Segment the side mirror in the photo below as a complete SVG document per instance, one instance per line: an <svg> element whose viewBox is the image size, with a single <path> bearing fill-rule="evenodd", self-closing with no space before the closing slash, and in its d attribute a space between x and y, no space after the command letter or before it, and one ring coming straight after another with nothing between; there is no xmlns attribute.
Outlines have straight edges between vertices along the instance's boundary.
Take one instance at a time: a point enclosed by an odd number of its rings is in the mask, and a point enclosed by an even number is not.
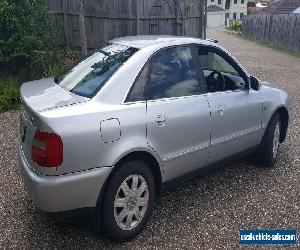
<svg viewBox="0 0 300 250"><path fill-rule="evenodd" d="M254 76L250 76L250 86L253 90L258 91L260 88L260 84L258 79Z"/></svg>

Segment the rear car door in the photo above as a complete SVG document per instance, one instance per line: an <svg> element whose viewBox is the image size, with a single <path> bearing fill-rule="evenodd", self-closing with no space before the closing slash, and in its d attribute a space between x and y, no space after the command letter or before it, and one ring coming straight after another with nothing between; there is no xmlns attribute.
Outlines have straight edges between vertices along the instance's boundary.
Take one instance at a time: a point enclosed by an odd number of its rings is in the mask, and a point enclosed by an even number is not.
<svg viewBox="0 0 300 250"><path fill-rule="evenodd" d="M160 156L163 162L163 181L167 181L176 177L192 171L206 164L208 157L210 142L210 110L205 96L202 95L201 87L196 70L195 62L193 56L193 48L186 46L179 46L164 49L155 54L151 59L151 67L149 79L147 110L147 139L149 147L153 148Z"/></svg>
<svg viewBox="0 0 300 250"><path fill-rule="evenodd" d="M262 97L260 92L248 88L247 84L248 78L246 74L233 59L229 55L217 48L205 46L198 46L197 51L200 66L206 83L207 89L206 97L211 109L211 151L208 163L213 163L256 146L260 143L262 132Z"/></svg>

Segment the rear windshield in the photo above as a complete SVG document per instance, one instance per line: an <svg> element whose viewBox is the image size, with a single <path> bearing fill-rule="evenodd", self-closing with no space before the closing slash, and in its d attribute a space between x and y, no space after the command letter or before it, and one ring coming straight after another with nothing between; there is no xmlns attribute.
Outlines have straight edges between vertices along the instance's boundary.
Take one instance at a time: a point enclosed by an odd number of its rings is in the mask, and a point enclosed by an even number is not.
<svg viewBox="0 0 300 250"><path fill-rule="evenodd" d="M91 98L103 87L106 82L123 63L134 54L137 50L136 48L128 47L123 45L113 44L109 44L101 49L95 51L92 55L78 63L73 68L63 75L55 79L56 83L64 89L75 94L86 97Z"/></svg>

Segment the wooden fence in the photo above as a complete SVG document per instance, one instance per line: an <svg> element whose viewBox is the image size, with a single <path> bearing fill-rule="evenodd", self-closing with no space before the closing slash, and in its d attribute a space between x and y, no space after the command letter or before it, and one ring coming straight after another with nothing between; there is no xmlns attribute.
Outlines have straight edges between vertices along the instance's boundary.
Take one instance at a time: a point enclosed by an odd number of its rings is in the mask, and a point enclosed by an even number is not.
<svg viewBox="0 0 300 250"><path fill-rule="evenodd" d="M265 42L272 45L300 54L300 14L265 14L261 15L255 14L257 15L248 15L243 18L242 28L242 32L245 36L255 40Z"/></svg>
<svg viewBox="0 0 300 250"><path fill-rule="evenodd" d="M203 33L202 27L203 19L203 8L201 7L204 0L84 0L84 14L87 43L88 48L97 48L112 38L129 35L158 34L171 34L201 37ZM48 7L54 14L54 21L58 30L58 37L61 44L73 47L81 47L79 24L79 16L80 10L79 6L80 0L45 0ZM174 7L179 5L179 8Z"/></svg>

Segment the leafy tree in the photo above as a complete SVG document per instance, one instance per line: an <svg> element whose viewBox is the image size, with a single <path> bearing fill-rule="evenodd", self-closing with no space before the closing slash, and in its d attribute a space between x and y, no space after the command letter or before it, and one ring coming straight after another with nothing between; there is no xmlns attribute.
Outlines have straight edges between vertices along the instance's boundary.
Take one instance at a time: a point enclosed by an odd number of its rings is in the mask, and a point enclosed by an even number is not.
<svg viewBox="0 0 300 250"><path fill-rule="evenodd" d="M15 72L27 65L32 59L36 51L49 51L54 46L54 42L51 21L51 17L50 13L46 8L43 0L0 0L0 71L7 70L5 71Z"/></svg>

